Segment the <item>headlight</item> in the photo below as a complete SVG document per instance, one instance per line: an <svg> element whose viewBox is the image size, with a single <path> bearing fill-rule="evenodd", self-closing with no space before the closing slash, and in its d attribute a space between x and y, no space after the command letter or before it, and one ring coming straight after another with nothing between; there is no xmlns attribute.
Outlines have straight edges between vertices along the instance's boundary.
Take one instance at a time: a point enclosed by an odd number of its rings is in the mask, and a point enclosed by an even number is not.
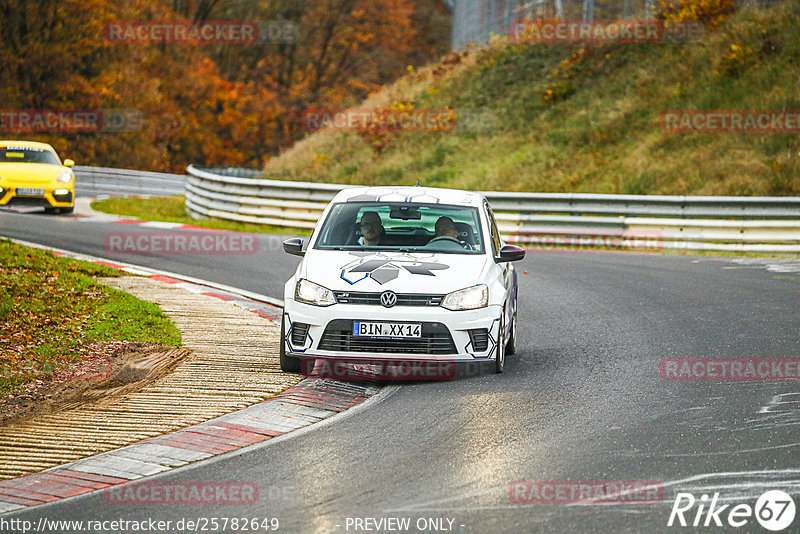
<svg viewBox="0 0 800 534"><path fill-rule="evenodd" d="M332 291L322 286L305 279L301 279L296 283L295 298L297 301L318 306L329 306L335 304L336 300Z"/></svg>
<svg viewBox="0 0 800 534"><path fill-rule="evenodd" d="M441 306L452 311L468 310L481 308L488 305L488 287L482 283L468 288L452 292L446 295L441 302Z"/></svg>
<svg viewBox="0 0 800 534"><path fill-rule="evenodd" d="M72 171L67 170L62 173L57 179L58 182L68 182L72 180L73 179L73 175Z"/></svg>

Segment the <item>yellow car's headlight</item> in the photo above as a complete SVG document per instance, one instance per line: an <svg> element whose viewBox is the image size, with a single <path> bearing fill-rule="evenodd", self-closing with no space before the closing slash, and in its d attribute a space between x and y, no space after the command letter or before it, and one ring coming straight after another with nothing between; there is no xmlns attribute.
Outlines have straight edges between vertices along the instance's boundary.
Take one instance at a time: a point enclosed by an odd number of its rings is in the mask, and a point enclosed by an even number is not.
<svg viewBox="0 0 800 534"><path fill-rule="evenodd" d="M64 183L69 182L74 178L74 174L69 170L65 170L57 179L57 181L60 182Z"/></svg>

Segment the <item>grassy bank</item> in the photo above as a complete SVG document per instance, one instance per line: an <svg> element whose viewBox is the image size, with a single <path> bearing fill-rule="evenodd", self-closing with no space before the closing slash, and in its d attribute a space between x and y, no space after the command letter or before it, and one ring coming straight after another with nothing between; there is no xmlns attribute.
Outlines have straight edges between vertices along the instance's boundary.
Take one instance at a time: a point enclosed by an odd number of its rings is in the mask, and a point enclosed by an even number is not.
<svg viewBox="0 0 800 534"><path fill-rule="evenodd" d="M663 110L800 110L800 39L800 4L791 0L769 9L742 9L715 28L706 28L703 40L695 43L515 44L497 40L485 50L450 55L440 64L413 72L356 108L437 109L476 110L488 119L477 131L394 133L382 136L342 132L313 133L265 166L265 178L355 184L415 184L486 190L646 194L737 195L800 195L800 138L794 133L676 133L664 131L659 117Z"/></svg>
<svg viewBox="0 0 800 534"><path fill-rule="evenodd" d="M94 280L98 276L119 276L120 272L109 267L58 257L47 251L25 247L0 239L0 367L0 397L36 380L45 380L79 363L91 353L88 345L95 342L116 340L127 341L155 342L167 345L180 345L180 332L156 305L142 301L126 293L101 285Z"/></svg>
<svg viewBox="0 0 800 534"><path fill-rule="evenodd" d="M298 235L310 235L309 231L300 230L257 224L232 221L217 218L197 219L192 218L186 210L183 196L171 196L167 197L146 197L111 198L100 200L96 200L91 203L91 208L100 212L152 221L171 222L190 225L195 225L209 228L245 232L253 232Z"/></svg>

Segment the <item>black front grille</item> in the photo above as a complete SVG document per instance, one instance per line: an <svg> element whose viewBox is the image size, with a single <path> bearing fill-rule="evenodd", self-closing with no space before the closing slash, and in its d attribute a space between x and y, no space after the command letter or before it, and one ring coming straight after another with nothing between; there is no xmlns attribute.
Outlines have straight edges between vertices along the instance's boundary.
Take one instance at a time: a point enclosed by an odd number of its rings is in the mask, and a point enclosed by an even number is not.
<svg viewBox="0 0 800 534"><path fill-rule="evenodd" d="M484 328L478 329L472 329L468 331L472 345L474 351L478 352L482 352L488 350L488 329Z"/></svg>
<svg viewBox="0 0 800 534"><path fill-rule="evenodd" d="M310 325L305 323L293 322L291 330L291 337L292 345L295 346L302 347L305 343L308 332Z"/></svg>
<svg viewBox="0 0 800 534"><path fill-rule="evenodd" d="M334 292L338 304L346 304L381 305L380 298L382 293L339 291ZM415 294L397 294L397 302L394 306L439 306L444 296L445 295Z"/></svg>
<svg viewBox="0 0 800 534"><path fill-rule="evenodd" d="M458 353L448 329L444 324L433 322L422 322L421 338L372 338L353 335L353 321L341 319L332 321L327 326L318 347L321 350L352 352L407 353L416 354L444 355Z"/></svg>
<svg viewBox="0 0 800 534"><path fill-rule="evenodd" d="M71 202L72 200L72 193L70 192L65 193L67 194L53 194L54 199L58 202Z"/></svg>
<svg viewBox="0 0 800 534"><path fill-rule="evenodd" d="M11 198L7 205L10 206L24 207L35 206L50 206L50 203L43 197L34 197L16 196Z"/></svg>

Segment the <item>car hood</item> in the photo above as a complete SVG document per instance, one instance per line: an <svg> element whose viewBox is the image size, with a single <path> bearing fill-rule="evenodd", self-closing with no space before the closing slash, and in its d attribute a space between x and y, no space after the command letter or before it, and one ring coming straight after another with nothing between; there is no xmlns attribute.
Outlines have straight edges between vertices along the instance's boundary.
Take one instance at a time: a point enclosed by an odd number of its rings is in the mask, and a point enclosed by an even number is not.
<svg viewBox="0 0 800 534"><path fill-rule="evenodd" d="M0 181L12 181L16 183L22 182L32 184L41 184L48 183L53 181L68 168L60 165L37 163L0 162Z"/></svg>
<svg viewBox="0 0 800 534"><path fill-rule="evenodd" d="M371 292L390 290L399 293L443 294L477 284L482 279L489 260L482 254L466 254L379 252L332 251L309 249L298 275L333 290L345 290Z"/></svg>

